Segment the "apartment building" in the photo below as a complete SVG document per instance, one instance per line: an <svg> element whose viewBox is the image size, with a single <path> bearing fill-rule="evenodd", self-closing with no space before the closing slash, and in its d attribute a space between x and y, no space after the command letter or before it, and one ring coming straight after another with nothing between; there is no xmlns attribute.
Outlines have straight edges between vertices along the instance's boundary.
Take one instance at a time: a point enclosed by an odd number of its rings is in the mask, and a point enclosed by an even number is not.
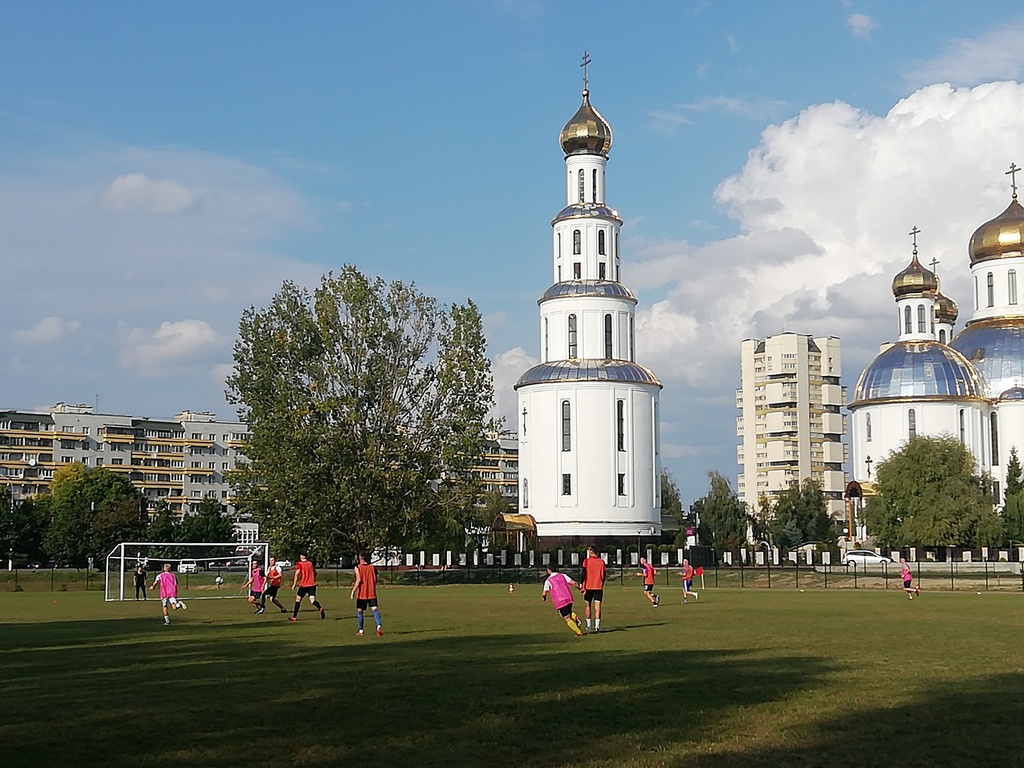
<svg viewBox="0 0 1024 768"><path fill-rule="evenodd" d="M509 433L490 433L480 448L480 453L470 471L482 481L484 492L498 491L514 508L518 505L519 447L516 435Z"/></svg>
<svg viewBox="0 0 1024 768"><path fill-rule="evenodd" d="M737 435L740 439L736 459L741 468L737 483L737 495L754 510L758 510L762 498L769 498L788 488L793 481L816 480L829 498L830 514L841 519L844 513L842 496L847 479L843 467L847 460L846 418L841 412L847 394L840 383L841 370L840 343L837 337L814 337L793 333L784 333L762 339L748 339L741 342L741 388L736 391L736 402L741 414L737 419Z"/></svg>

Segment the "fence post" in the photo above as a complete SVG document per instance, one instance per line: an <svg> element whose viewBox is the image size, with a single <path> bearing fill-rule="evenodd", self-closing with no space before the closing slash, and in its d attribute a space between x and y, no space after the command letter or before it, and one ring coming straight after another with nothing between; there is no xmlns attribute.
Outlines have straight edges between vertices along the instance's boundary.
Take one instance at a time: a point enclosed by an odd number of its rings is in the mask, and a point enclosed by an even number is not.
<svg viewBox="0 0 1024 768"><path fill-rule="evenodd" d="M858 590L858 582L857 563L855 562L853 563L854 579L854 588Z"/></svg>
<svg viewBox="0 0 1024 768"><path fill-rule="evenodd" d="M766 560L768 579L768 589L771 589L771 555L770 550L766 555L765 561Z"/></svg>
<svg viewBox="0 0 1024 768"><path fill-rule="evenodd" d="M889 579L888 574L888 563L882 563L883 568L884 580L884 584L886 591L888 588Z"/></svg>
<svg viewBox="0 0 1024 768"><path fill-rule="evenodd" d="M797 552L797 557L795 561L795 576L796 588L799 589L799 549Z"/></svg>
<svg viewBox="0 0 1024 768"><path fill-rule="evenodd" d="M955 591L954 568L954 564L951 549L950 549L948 554L949 554L950 571L951 591Z"/></svg>

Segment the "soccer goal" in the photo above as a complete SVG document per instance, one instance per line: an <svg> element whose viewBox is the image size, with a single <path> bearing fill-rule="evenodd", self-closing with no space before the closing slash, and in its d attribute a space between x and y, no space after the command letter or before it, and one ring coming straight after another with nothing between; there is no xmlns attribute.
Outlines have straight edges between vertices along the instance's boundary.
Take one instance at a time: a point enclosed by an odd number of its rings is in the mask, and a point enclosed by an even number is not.
<svg viewBox="0 0 1024 768"><path fill-rule="evenodd" d="M176 574L188 576L188 599L214 599L243 596L239 591L230 588L222 589L225 579L243 582L247 578L249 563L256 558L266 571L269 559L269 544L262 542L243 544L236 542L219 543L197 542L122 542L114 547L106 556L104 597L107 602L135 599L134 573L140 564L147 573L147 588L157 573L168 563ZM179 589L184 586L179 581Z"/></svg>

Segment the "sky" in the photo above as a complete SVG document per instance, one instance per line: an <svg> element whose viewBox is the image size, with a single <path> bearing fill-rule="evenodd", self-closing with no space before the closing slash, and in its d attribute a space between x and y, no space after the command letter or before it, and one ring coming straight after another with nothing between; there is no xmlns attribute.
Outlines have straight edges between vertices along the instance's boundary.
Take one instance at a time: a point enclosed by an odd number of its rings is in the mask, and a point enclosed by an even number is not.
<svg viewBox="0 0 1024 768"><path fill-rule="evenodd" d="M851 393L860 372L897 329L890 280L909 262L915 225L922 263L937 259L943 290L961 305L960 329L970 314L968 242L973 231L1010 203L1009 163L1024 165L1024 8L1011 2L796 0L784 3L665 0L568 4L545 0L396 0L390 3L280 2L75 3L12 0L0 9L0 408L44 409L58 402L91 404L100 412L165 418L186 409L236 417L224 394L239 317L248 306L265 307L286 279L313 288L324 273L350 263L366 273L409 283L447 303L474 300L483 312L498 397L497 413L515 424L515 382L540 351L536 300L550 284L551 218L565 205L559 132L580 104L582 52L588 51L591 100L615 131L607 172L607 202L622 215L622 281L637 293L637 358L662 380L663 457L687 504L706 492L709 469L735 480L739 341L787 331L842 339L843 382Z"/></svg>

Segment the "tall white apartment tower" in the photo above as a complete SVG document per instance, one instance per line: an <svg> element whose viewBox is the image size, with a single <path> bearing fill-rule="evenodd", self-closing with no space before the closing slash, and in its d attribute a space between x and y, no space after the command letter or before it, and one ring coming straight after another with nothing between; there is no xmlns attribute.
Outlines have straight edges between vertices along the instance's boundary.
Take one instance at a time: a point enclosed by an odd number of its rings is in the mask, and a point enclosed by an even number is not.
<svg viewBox="0 0 1024 768"><path fill-rule="evenodd" d="M833 337L816 338L793 333L785 333L759 340L749 339L741 343L741 387L737 392L737 407L742 411L737 420L737 434L740 440L736 459L741 468L737 485L738 497L756 511L763 497L771 497L788 488L792 482L811 478L817 481L830 500L830 513L840 518L844 513L842 497L846 481L843 465L846 460L846 448L843 442L846 430L845 417L840 411L845 402L845 390L840 384L841 367L839 338Z"/></svg>
<svg viewBox="0 0 1024 768"><path fill-rule="evenodd" d="M519 510L534 517L540 537L631 537L660 535L659 380L651 371L635 362L635 296L620 280L619 231L623 220L606 203L605 167L612 142L611 127L590 103L586 71L590 58L584 55L584 87L581 106L559 134L565 157L566 206L552 220L552 284L538 300L540 319L540 363L524 373L518 381Z"/></svg>

